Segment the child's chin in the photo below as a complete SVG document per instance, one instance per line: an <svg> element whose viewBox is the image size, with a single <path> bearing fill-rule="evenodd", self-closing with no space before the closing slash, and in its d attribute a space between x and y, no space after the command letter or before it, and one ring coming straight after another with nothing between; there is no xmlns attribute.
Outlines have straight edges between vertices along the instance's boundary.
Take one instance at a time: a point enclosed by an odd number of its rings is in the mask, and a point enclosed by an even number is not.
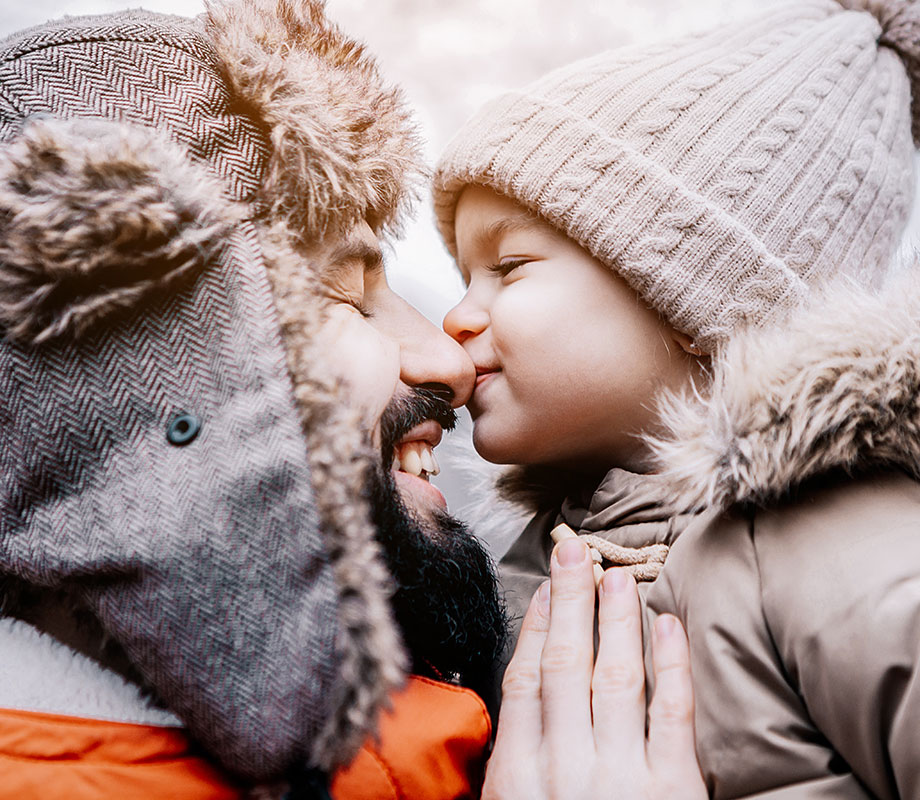
<svg viewBox="0 0 920 800"><path fill-rule="evenodd" d="M473 437L473 444L476 451L481 457L490 462L497 464L512 464L525 463L527 457L523 457L522 448L512 441L508 441L508 437L492 435L477 424L474 428Z"/></svg>

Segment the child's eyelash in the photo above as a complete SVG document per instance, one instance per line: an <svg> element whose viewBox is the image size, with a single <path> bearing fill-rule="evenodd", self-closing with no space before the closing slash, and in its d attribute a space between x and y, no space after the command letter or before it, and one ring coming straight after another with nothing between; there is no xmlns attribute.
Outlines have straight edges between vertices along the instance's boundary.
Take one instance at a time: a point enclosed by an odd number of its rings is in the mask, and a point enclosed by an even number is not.
<svg viewBox="0 0 920 800"><path fill-rule="evenodd" d="M485 268L487 272L502 276L506 276L514 270L528 263L526 259L518 259L498 263L490 265Z"/></svg>

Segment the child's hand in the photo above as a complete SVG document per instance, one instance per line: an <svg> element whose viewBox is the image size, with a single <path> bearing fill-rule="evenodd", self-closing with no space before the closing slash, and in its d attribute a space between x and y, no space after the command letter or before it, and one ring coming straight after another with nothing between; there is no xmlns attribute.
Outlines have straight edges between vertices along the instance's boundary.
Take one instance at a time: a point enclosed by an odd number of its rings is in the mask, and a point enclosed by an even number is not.
<svg viewBox="0 0 920 800"><path fill-rule="evenodd" d="M551 567L552 579L535 594L524 620L520 638L505 675L496 744L487 769L483 798L489 800L587 800L595 798L707 798L694 751L693 702L687 639L677 618L662 615L656 622L653 634L653 660L657 688L648 712L649 731L646 737L645 683L638 595L634 578L624 569L608 569L600 586L599 621L600 643L596 663L592 663L595 584L587 547L579 540L566 540L554 549Z"/></svg>

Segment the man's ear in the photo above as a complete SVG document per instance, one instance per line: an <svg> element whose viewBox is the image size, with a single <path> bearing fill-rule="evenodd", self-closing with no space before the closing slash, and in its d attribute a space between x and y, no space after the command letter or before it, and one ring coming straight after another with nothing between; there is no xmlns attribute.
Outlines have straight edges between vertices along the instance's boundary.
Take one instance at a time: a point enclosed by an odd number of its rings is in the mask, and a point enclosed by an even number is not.
<svg viewBox="0 0 920 800"><path fill-rule="evenodd" d="M693 339L689 336L672 328L670 332L671 337L681 348L685 352L696 357L700 357L708 355L700 347L696 345Z"/></svg>

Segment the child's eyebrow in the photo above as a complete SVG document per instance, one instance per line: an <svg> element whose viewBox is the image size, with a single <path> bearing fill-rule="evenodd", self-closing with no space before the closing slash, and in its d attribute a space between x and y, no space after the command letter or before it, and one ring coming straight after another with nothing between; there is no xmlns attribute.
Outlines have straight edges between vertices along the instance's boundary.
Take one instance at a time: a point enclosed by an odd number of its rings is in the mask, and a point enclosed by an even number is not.
<svg viewBox="0 0 920 800"><path fill-rule="evenodd" d="M551 230L551 226L533 213L525 211L516 214L505 216L473 232L471 250L475 252L487 251L504 236L510 233L522 231L537 232L543 230ZM470 271L465 259L458 262L458 266L465 281L469 282Z"/></svg>
<svg viewBox="0 0 920 800"><path fill-rule="evenodd" d="M475 237L475 244L478 249L498 240L505 235L515 232L524 231L534 231L547 226L544 222L534 215L527 213L522 213L517 215L504 217L493 222L479 231Z"/></svg>

